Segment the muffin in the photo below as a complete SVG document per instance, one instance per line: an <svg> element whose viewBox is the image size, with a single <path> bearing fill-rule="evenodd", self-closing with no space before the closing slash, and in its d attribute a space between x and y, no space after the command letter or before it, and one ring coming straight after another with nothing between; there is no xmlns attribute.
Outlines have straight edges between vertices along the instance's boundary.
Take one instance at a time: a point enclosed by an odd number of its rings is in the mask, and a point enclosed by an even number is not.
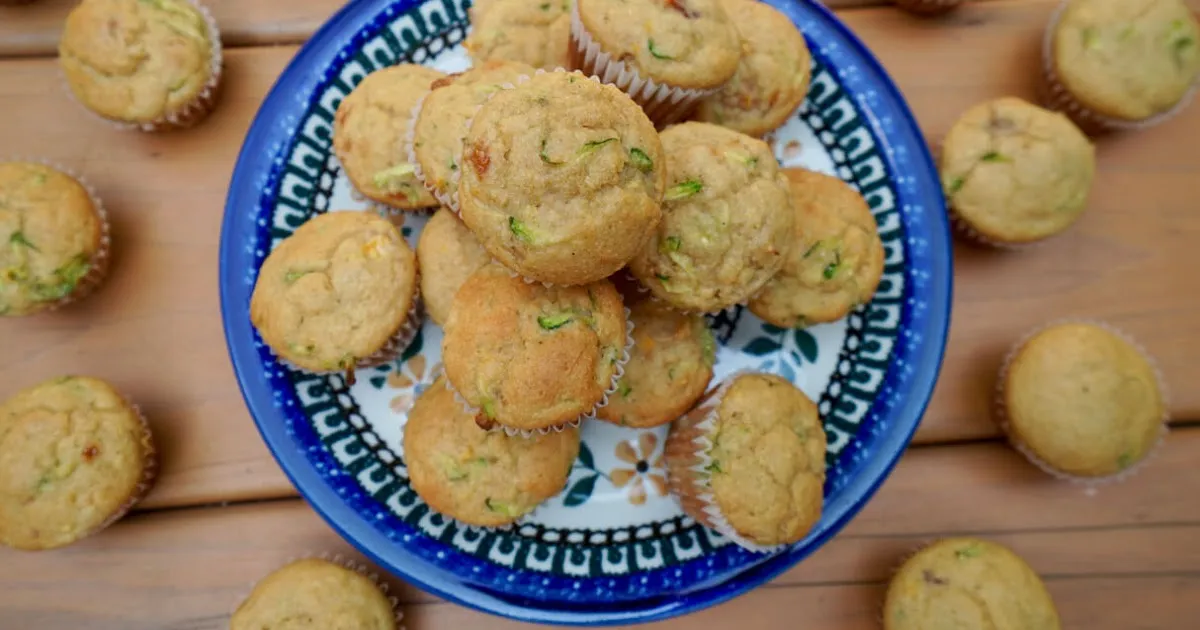
<svg viewBox="0 0 1200 630"><path fill-rule="evenodd" d="M669 423L682 415L703 395L712 377L716 346L714 338L703 316L683 314L657 301L641 300L630 305L634 344L616 391L609 397L608 403L597 411L597 417L618 425L639 428L649 428Z"/></svg>
<svg viewBox="0 0 1200 630"><path fill-rule="evenodd" d="M108 384L95 378L69 376L56 378L24 390L0 404L0 544L21 550L44 550L66 546L100 530L120 518L150 490L157 469L155 450L148 426L139 411Z"/></svg>
<svg viewBox="0 0 1200 630"><path fill-rule="evenodd" d="M620 91L573 72L541 73L511 90L499 91L477 112L465 142L464 167L459 192L462 217L486 250L507 267L530 279L561 285L580 285L604 279L619 270L640 250L659 221L666 176L664 153L655 129L638 107Z"/></svg>
<svg viewBox="0 0 1200 630"><path fill-rule="evenodd" d="M894 4L899 7L910 12L920 15L935 15L948 12L956 8L962 4L964 0L893 0Z"/></svg>
<svg viewBox="0 0 1200 630"><path fill-rule="evenodd" d="M802 327L841 319L854 308L871 300L883 273L884 255L875 220L862 196L841 179L803 169L785 169L784 173L790 181L795 218L792 243L783 267L749 303L750 310L765 321L784 328Z"/></svg>
<svg viewBox="0 0 1200 630"><path fill-rule="evenodd" d="M712 312L743 303L760 290L782 268L793 233L794 216L789 185L768 145L757 139L707 123L689 122L667 129L660 135L667 157L668 184L663 206L663 218L649 241L628 266L634 275L657 297L682 310Z"/></svg>
<svg viewBox="0 0 1200 630"><path fill-rule="evenodd" d="M100 284L107 272L110 248L109 227L106 214L99 202L84 184L63 172L43 164L20 162L0 162L0 258L0 316L23 316L59 307L84 297Z"/></svg>
<svg viewBox="0 0 1200 630"><path fill-rule="evenodd" d="M467 524L485 527L498 527L512 523L534 510L541 503L559 493L565 486L580 448L579 430L575 428L526 438L481 430L476 424L474 415L466 412L447 386L443 376L417 399L404 428L403 446L409 478L413 488L433 510Z"/></svg>
<svg viewBox="0 0 1200 630"><path fill-rule="evenodd" d="M732 78L714 94L701 101L694 119L724 126L755 137L761 136L783 125L802 103L808 91L811 75L811 56L804 37L787 16L766 3L737 0L721 0L722 6L739 33L742 51L738 67Z"/></svg>
<svg viewBox="0 0 1200 630"><path fill-rule="evenodd" d="M222 58L221 43L216 24L207 10L192 0L84 0L68 15L59 44L59 60L71 93L84 107L107 120L148 131L191 126L205 117L214 106L221 74Z"/></svg>
<svg viewBox="0 0 1200 630"><path fill-rule="evenodd" d="M1059 630L1060 622L1053 601L1039 577L1024 561L1007 548L996 543L972 538L951 538L938 541L924 548L907 560L894 575L886 593L883 624L884 630L939 630L945 628L987 628L991 630Z"/></svg>
<svg viewBox="0 0 1200 630"><path fill-rule="evenodd" d="M373 72L366 76L338 106L333 127L333 145L341 165L355 189L366 198L389 207L405 210L421 209L437 205L437 201L416 177L414 164L408 161L409 148L407 134L412 122L413 109L421 98L428 93L432 83L445 75L437 70L419 65L406 63Z"/></svg>
<svg viewBox="0 0 1200 630"><path fill-rule="evenodd" d="M630 95L657 125L663 126L686 118L700 100L721 87L735 74L742 52L737 30L725 13L720 0L693 0L683 1L631 0L617 4L607 0L577 0L571 13L570 54L572 68L616 86Z"/></svg>
<svg viewBox="0 0 1200 630"><path fill-rule="evenodd" d="M1096 168L1094 148L1083 133L1065 116L1045 110L1017 98L1007 97L973 106L955 123L944 140L940 158L940 167L944 191L957 226L975 240L996 245L1016 245L1038 241L1060 233L1073 224L1085 209Z"/></svg>
<svg viewBox="0 0 1200 630"><path fill-rule="evenodd" d="M608 281L573 287L546 287L525 282L491 263L470 276L456 294L444 329L443 360L448 380L470 406L478 410L477 421L487 428L496 423L508 429L525 432L562 427L593 411L615 385L627 356L627 318L618 292Z"/></svg>
<svg viewBox="0 0 1200 630"><path fill-rule="evenodd" d="M474 63L478 64L492 60L507 60L525 63L536 68L554 69L567 67L569 63L570 0L494 0L486 10L476 13L477 18L472 20L472 29L464 44Z"/></svg>
<svg viewBox="0 0 1200 630"><path fill-rule="evenodd" d="M1200 24L1183 0L1070 0L1060 7L1047 30L1043 50L1043 62L1047 96L1051 107L1063 111L1089 130L1103 130L1141 128L1164 121L1185 107L1193 95L1200 72Z"/></svg>
<svg viewBox="0 0 1200 630"><path fill-rule="evenodd" d="M337 563L315 558L307 558L295 561L273 572L258 583L244 602L240 604L230 619L230 630L282 630L306 628L333 630L397 630L399 613L395 609L395 603L372 578Z"/></svg>
<svg viewBox="0 0 1200 630"><path fill-rule="evenodd" d="M823 504L826 438L816 405L791 383L775 375L746 373L729 378L697 407L672 425L664 451L670 487L688 515L751 551L767 551L802 540L820 518Z"/></svg>
<svg viewBox="0 0 1200 630"><path fill-rule="evenodd" d="M1079 480L1102 480L1126 473L1149 456L1164 434L1167 411L1163 390L1153 364L1136 345L1102 325L1083 322L1053 324L1037 332L1015 349L1000 377L998 406L1002 423L1012 442L1038 465L1059 476Z"/></svg>
<svg viewBox="0 0 1200 630"><path fill-rule="evenodd" d="M312 372L351 371L357 367L370 367L393 359L405 349L419 327L417 303L418 285L416 257L392 222L372 212L343 211L321 214L307 221L269 254L260 269L250 304L251 320L264 340L280 359Z"/></svg>
<svg viewBox="0 0 1200 630"><path fill-rule="evenodd" d="M430 318L439 325L444 325L448 318L453 299L459 288L472 273L490 262L491 258L479 244L472 232L450 211L444 208L437 211L422 230L416 250L418 266L421 271L420 284L423 302Z"/></svg>
<svg viewBox="0 0 1200 630"><path fill-rule="evenodd" d="M464 138L479 106L503 86L511 84L520 76L534 74L534 68L524 63L499 60L492 60L479 65L463 73L445 77L434 82L431 87L432 91L416 106L416 113L409 133L412 150L409 161L417 165L417 174L422 183L441 203L458 211L458 183L460 177Z"/></svg>

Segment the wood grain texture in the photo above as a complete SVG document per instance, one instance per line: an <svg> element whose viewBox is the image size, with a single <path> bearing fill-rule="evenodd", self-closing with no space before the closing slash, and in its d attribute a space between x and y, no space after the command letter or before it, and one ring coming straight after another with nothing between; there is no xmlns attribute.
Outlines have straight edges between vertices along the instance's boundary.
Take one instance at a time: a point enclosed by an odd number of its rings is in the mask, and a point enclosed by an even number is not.
<svg viewBox="0 0 1200 630"><path fill-rule="evenodd" d="M1193 464L1200 455L1200 428L1178 431L1155 463L1128 482L1089 497L1070 484L1050 482L1000 445L975 445L918 449L908 455L877 497L841 535L762 589L702 614L651 626L663 630L702 627L873 629L884 586L896 566L921 545L940 537L970 531L1014 548L1046 579L1063 615L1064 627L1094 630L1177 629L1200 612L1200 505L1194 499L1200 488ZM188 509L132 516L92 539L53 553L0 552L0 628L87 628L99 630L203 630L225 628L226 616L259 577L298 555L327 553L362 561L300 500L286 500L224 508ZM391 590L406 606L410 629L521 627L444 603L396 579L388 579ZM1136 600L1138 614L1125 610Z"/></svg>
<svg viewBox="0 0 1200 630"><path fill-rule="evenodd" d="M0 60L0 131L6 153L44 156L78 169L96 184L114 216L116 260L111 281L88 301L53 315L0 322L0 343L9 358L0 368L0 396L60 373L88 373L110 379L145 406L164 449L164 472L145 506L158 507L290 495L293 491L265 450L238 394L225 351L217 297L217 248L227 182L245 132L261 100L295 47L233 49L227 62L227 89L213 117L194 130L155 136L115 132L77 109L61 92L52 60ZM1200 268L1200 221L1191 191L1200 175L1200 153L1178 138L1200 137L1200 106L1158 129L1101 141L1101 171L1089 210L1076 229L1049 243L1020 252L995 252L965 245L956 247L956 289L952 331L942 378L916 439L918 443L958 441L997 436L990 414L995 375L1009 346L1030 328L1063 316L1102 318L1134 334L1157 358L1172 389L1171 410L1177 419L1200 420L1200 361L1200 290L1191 270ZM1050 0L1011 0L979 3L934 26L886 7L848 12L844 16L883 61L903 89L929 137L935 142L969 104L1006 94L1033 95L1037 35L1054 3Z"/></svg>

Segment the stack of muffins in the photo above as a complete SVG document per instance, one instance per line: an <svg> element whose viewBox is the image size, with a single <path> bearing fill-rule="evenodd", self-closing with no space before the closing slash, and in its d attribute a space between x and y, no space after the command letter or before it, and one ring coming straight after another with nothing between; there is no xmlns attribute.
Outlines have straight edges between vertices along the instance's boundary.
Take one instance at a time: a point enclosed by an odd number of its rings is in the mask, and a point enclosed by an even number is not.
<svg viewBox="0 0 1200 630"><path fill-rule="evenodd" d="M871 299L882 273L884 252L864 198L834 176L781 168L762 136L786 121L806 96L811 62L804 38L786 17L767 5L736 0L639 1L629 7L641 20L613 19L611 4L590 0L561 4L520 0L495 0L472 8L476 28L466 43L476 65L452 76L406 63L372 73L338 106L333 146L356 194L374 209L326 213L307 222L273 251L261 267L250 315L262 338L282 360L305 370L345 372L395 359L415 335L422 301L434 322L444 327L443 373L411 408L403 436L406 461L413 488L437 511L477 526L502 526L516 521L562 490L579 451L581 422L604 421L638 429L673 424L664 453L672 488L688 514L750 549L768 550L800 540L821 516L826 438L815 404L788 381L766 374L737 374L710 389L717 345L702 316L742 304L772 323L789 327L834 321ZM391 220L400 212L437 208L412 253Z"/></svg>

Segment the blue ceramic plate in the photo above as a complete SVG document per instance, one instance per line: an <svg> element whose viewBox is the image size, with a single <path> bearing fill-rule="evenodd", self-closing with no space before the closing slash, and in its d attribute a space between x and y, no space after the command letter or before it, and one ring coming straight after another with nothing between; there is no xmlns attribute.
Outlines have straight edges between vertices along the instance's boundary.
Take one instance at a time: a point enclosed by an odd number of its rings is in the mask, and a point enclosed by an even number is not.
<svg viewBox="0 0 1200 630"><path fill-rule="evenodd" d="M266 99L243 147L231 184L222 233L220 278L223 315L230 353L245 399L268 446L298 489L338 532L381 566L438 595L481 610L528 621L596 625L662 619L717 604L765 582L805 557L844 526L878 488L908 443L935 385L949 324L951 262L948 227L940 187L921 135L898 91L863 45L828 11L812 1L768 0L789 15L808 37L814 60L812 88L804 107L770 139L781 162L839 175L862 191L876 217L886 252L885 272L876 299L838 322L795 331L772 327L739 308L710 319L719 342L717 378L742 367L774 372L792 380L818 402L828 436L826 506L822 520L805 540L773 556L749 553L684 516L665 491L661 451L666 429L637 431L597 422L585 425L583 449L565 491L512 528L493 530L468 527L430 511L409 486L400 440L408 407L432 379L440 362L441 331L429 321L401 361L361 373L352 387L339 376L313 376L278 365L250 325L248 307L258 268L271 248L316 213L359 208L331 150L331 125L337 104L368 72L405 60L452 71L469 65L461 45L468 27L465 0L360 0L345 7L305 45ZM425 218L410 214L403 231L414 245Z"/></svg>

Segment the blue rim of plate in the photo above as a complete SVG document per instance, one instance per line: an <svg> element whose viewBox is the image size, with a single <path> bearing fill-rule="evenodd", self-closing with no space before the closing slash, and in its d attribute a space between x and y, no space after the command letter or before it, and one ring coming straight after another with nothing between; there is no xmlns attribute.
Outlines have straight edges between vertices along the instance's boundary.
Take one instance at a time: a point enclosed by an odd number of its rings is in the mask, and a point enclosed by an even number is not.
<svg viewBox="0 0 1200 630"><path fill-rule="evenodd" d="M255 251L244 246L259 228L260 210L272 201L280 181L283 151L322 79L321 65L331 63L355 40L362 22L391 6L401 12L419 4L418 0L357 0L347 4L313 35L288 65L260 107L240 153L230 185L221 235L219 278L222 314L231 361L247 406L271 452L296 488L333 529L375 563L433 594L474 609L527 622L591 626L661 620L714 606L759 586L795 565L842 529L867 502L891 472L919 424L939 374L949 328L952 291L952 265L949 224L937 173L918 127L900 93L873 55L827 8L810 0L765 0L796 22L817 24L835 54L854 57L865 72L839 75L876 137L884 142L888 175L896 181L905 227L909 265L905 275L917 298L907 300L902 314L906 336L888 369L883 392L903 384L902 403L882 411L883 402L877 399L869 413L888 416L888 430L867 438L873 456L857 462L842 493L858 498L828 507L822 521L806 540L779 554L765 557L724 582L696 585L677 595L621 602L573 604L535 600L521 595L523 585L494 580L489 588L465 582L452 571L436 566L427 553L414 552L383 533L374 520L391 517L375 509L375 519L349 504L374 500L351 482L334 486L315 469L313 460L322 456L302 448L296 434L312 427L291 427L263 369L247 312L252 288L244 276L255 263ZM919 237L914 229L923 221L928 223ZM672 567L661 571L673 573L687 567ZM406 543L420 535L403 535Z"/></svg>

